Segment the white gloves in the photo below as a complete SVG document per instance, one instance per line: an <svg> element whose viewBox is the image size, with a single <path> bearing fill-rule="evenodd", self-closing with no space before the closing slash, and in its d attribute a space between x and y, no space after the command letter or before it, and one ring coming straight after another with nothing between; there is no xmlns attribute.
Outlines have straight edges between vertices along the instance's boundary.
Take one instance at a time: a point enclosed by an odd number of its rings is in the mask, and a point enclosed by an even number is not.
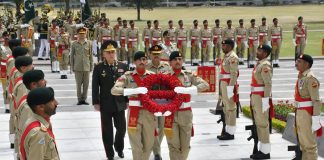
<svg viewBox="0 0 324 160"><path fill-rule="evenodd" d="M98 46L100 50L101 48L101 42L98 42Z"/></svg>
<svg viewBox="0 0 324 160"><path fill-rule="evenodd" d="M242 42L244 43L245 47L248 47L248 42L246 41Z"/></svg>
<svg viewBox="0 0 324 160"><path fill-rule="evenodd" d="M269 46L271 46L271 41L268 41L267 44Z"/></svg>
<svg viewBox="0 0 324 160"><path fill-rule="evenodd" d="M120 48L120 41L117 41L117 47Z"/></svg>
<svg viewBox="0 0 324 160"><path fill-rule="evenodd" d="M237 46L237 43L235 41L234 44L234 50Z"/></svg>
<svg viewBox="0 0 324 160"><path fill-rule="evenodd" d="M199 42L199 47L201 50L202 47L201 42Z"/></svg>
<svg viewBox="0 0 324 160"><path fill-rule="evenodd" d="M127 52L128 51L128 47L126 43L125 45L125 51Z"/></svg>
<svg viewBox="0 0 324 160"><path fill-rule="evenodd" d="M129 89L124 89L124 96L132 95L137 94L146 94L148 92L147 88L143 87L139 87L135 88Z"/></svg>
<svg viewBox="0 0 324 160"><path fill-rule="evenodd" d="M321 122L320 116L321 117L320 115L317 116L312 116L312 131L314 132L321 128L322 127Z"/></svg>
<svg viewBox="0 0 324 160"><path fill-rule="evenodd" d="M294 46L297 46L296 41L296 39L294 37L292 40Z"/></svg>
<svg viewBox="0 0 324 160"><path fill-rule="evenodd" d="M187 43L187 47L190 48L191 48L191 41L188 41Z"/></svg>
<svg viewBox="0 0 324 160"><path fill-rule="evenodd" d="M84 24L82 23L78 24L76 24L76 27L79 28L84 27Z"/></svg>
<svg viewBox="0 0 324 160"><path fill-rule="evenodd" d="M193 86L189 87L175 87L174 90L176 93L185 94L197 95L198 91L196 86Z"/></svg>
<svg viewBox="0 0 324 160"><path fill-rule="evenodd" d="M33 44L33 48L31 49L35 50L36 49L35 44Z"/></svg>
<svg viewBox="0 0 324 160"><path fill-rule="evenodd" d="M143 40L141 43L144 48L145 46L145 42Z"/></svg>
<svg viewBox="0 0 324 160"><path fill-rule="evenodd" d="M36 32L34 34L34 39L37 39L35 40L39 39L40 34Z"/></svg>
<svg viewBox="0 0 324 160"><path fill-rule="evenodd" d="M15 134L9 134L9 139L10 143L15 143Z"/></svg>
<svg viewBox="0 0 324 160"><path fill-rule="evenodd" d="M29 24L23 24L19 26L22 28L26 28L30 26Z"/></svg>
<svg viewBox="0 0 324 160"><path fill-rule="evenodd" d="M58 42L55 42L55 43L56 48L59 44Z"/></svg>
<svg viewBox="0 0 324 160"><path fill-rule="evenodd" d="M234 86L227 86L227 95L229 99L233 97L234 95Z"/></svg>
<svg viewBox="0 0 324 160"><path fill-rule="evenodd" d="M266 112L270 107L269 102L269 97L265 97L263 98L262 99L262 113Z"/></svg>

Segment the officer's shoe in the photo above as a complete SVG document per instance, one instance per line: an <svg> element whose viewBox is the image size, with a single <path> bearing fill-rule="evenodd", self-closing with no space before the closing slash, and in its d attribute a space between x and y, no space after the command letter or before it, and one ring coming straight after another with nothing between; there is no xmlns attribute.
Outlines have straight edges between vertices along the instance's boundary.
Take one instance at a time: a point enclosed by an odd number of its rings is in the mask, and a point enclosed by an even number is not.
<svg viewBox="0 0 324 160"><path fill-rule="evenodd" d="M83 104L82 101L78 101L77 105L82 105Z"/></svg>
<svg viewBox="0 0 324 160"><path fill-rule="evenodd" d="M122 158L124 158L124 154L123 151L119 151L121 152L117 152L119 157Z"/></svg>
<svg viewBox="0 0 324 160"><path fill-rule="evenodd" d="M262 153L264 152L258 151L257 153L250 156L251 159L270 159L270 153L266 154Z"/></svg>
<svg viewBox="0 0 324 160"><path fill-rule="evenodd" d="M158 154L157 153L154 157L154 160L162 160L161 156Z"/></svg>
<svg viewBox="0 0 324 160"><path fill-rule="evenodd" d="M114 160L114 156L110 156L106 158L109 160Z"/></svg>
<svg viewBox="0 0 324 160"><path fill-rule="evenodd" d="M254 64L250 64L249 67L250 68L254 68Z"/></svg>
<svg viewBox="0 0 324 160"><path fill-rule="evenodd" d="M240 65L244 65L244 62L240 61L239 64Z"/></svg>
<svg viewBox="0 0 324 160"><path fill-rule="evenodd" d="M64 79L67 79L67 75L64 75Z"/></svg>
<svg viewBox="0 0 324 160"><path fill-rule="evenodd" d="M11 149L15 148L14 147L14 143L11 143L10 146Z"/></svg>
<svg viewBox="0 0 324 160"><path fill-rule="evenodd" d="M274 69L275 68L279 68L279 65L277 64L273 64Z"/></svg>
<svg viewBox="0 0 324 160"><path fill-rule="evenodd" d="M199 66L199 64L197 63L193 63L192 67L193 66Z"/></svg>
<svg viewBox="0 0 324 160"><path fill-rule="evenodd" d="M87 105L89 105L89 103L85 101L82 101L82 104Z"/></svg>
<svg viewBox="0 0 324 160"><path fill-rule="evenodd" d="M7 109L6 108L5 113L10 113L10 111L11 110Z"/></svg>
<svg viewBox="0 0 324 160"><path fill-rule="evenodd" d="M233 140L234 139L234 135L228 134L230 133L225 132L224 134L218 137L216 137L220 140Z"/></svg>

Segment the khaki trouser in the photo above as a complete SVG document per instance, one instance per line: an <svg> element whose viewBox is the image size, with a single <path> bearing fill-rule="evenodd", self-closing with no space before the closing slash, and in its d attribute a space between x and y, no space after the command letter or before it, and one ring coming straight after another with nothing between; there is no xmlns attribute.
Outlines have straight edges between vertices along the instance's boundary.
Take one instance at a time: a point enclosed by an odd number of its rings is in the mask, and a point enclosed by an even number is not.
<svg viewBox="0 0 324 160"><path fill-rule="evenodd" d="M218 43L214 44L213 50L214 54L214 57L217 59L221 59L221 51L222 47L221 43Z"/></svg>
<svg viewBox="0 0 324 160"><path fill-rule="evenodd" d="M161 155L161 144L163 140L164 134L164 117L157 117L157 124L156 122L157 127L156 127L158 130L158 136L156 136L154 140L153 151L154 155Z"/></svg>
<svg viewBox="0 0 324 160"><path fill-rule="evenodd" d="M200 47L199 49L199 44L198 39L196 42L195 40L194 46L192 43L191 50L191 57L193 62L196 63L198 63L194 61L197 60L199 61L199 53Z"/></svg>
<svg viewBox="0 0 324 160"><path fill-rule="evenodd" d="M296 47L297 57L299 57L299 55L304 54L304 52L306 45L306 39L304 38L300 38L300 44L296 44L298 45Z"/></svg>
<svg viewBox="0 0 324 160"><path fill-rule="evenodd" d="M127 57L128 53L127 54L126 48L120 48L119 57L118 59L121 61L127 61Z"/></svg>
<svg viewBox="0 0 324 160"><path fill-rule="evenodd" d="M127 57L129 61L129 64L132 64L133 62L133 58L135 54L135 52L139 51L138 50L138 46L137 42L133 42L132 45L132 47L130 48L128 48L128 57Z"/></svg>
<svg viewBox="0 0 324 160"><path fill-rule="evenodd" d="M263 113L262 110L262 100L260 95L252 94L251 99L252 106L254 115L255 123L256 123L257 131L258 138L261 143L270 143L269 136L269 110Z"/></svg>
<svg viewBox="0 0 324 160"><path fill-rule="evenodd" d="M280 51L281 47L281 39L278 39L276 45L273 44L275 42L272 42L272 56L271 59L274 60L278 60L279 58Z"/></svg>
<svg viewBox="0 0 324 160"><path fill-rule="evenodd" d="M182 57L185 63L186 59L186 55L187 45L187 41L182 41L181 44L181 48L178 48L180 53L181 53Z"/></svg>
<svg viewBox="0 0 324 160"><path fill-rule="evenodd" d="M63 57L58 59L59 61L60 66L60 70L68 70L69 60L70 62L69 57L69 50L64 50L62 56Z"/></svg>
<svg viewBox="0 0 324 160"><path fill-rule="evenodd" d="M242 40L241 43L237 45L236 52L239 58L244 58L244 55L246 47L244 43L243 42Z"/></svg>
<svg viewBox="0 0 324 160"><path fill-rule="evenodd" d="M263 38L258 41L260 42L259 45L267 45L268 41L268 36L263 36ZM259 38L261 38L260 36Z"/></svg>
<svg viewBox="0 0 324 160"><path fill-rule="evenodd" d="M249 45L249 57L250 55L249 60L250 62L253 61L257 60L256 59L256 54L258 46L257 43L259 42L256 40L252 43L254 44L250 47Z"/></svg>
<svg viewBox="0 0 324 160"><path fill-rule="evenodd" d="M3 94L4 104L8 104L7 91L6 90L7 86L7 82L6 78L1 78L2 87L3 91Z"/></svg>
<svg viewBox="0 0 324 160"><path fill-rule="evenodd" d="M201 51L202 55L201 53L202 56L202 60L204 64L205 63L207 62L207 64L210 60L210 53L212 50L212 46L210 41L208 41L206 45L206 48L202 48Z"/></svg>
<svg viewBox="0 0 324 160"><path fill-rule="evenodd" d="M174 113L174 120L172 126L172 131L173 133L172 137L165 136L167 137L167 141L168 143L170 160L186 160L188 156L190 149L190 139L191 141L193 123L192 122L193 116L192 111L188 110L189 111L178 111Z"/></svg>
<svg viewBox="0 0 324 160"><path fill-rule="evenodd" d="M296 115L296 121L297 131L301 149L302 151L302 160L316 160L318 156L317 154L317 150L316 133L313 133L312 130L312 117L307 111L303 110L297 110Z"/></svg>
<svg viewBox="0 0 324 160"><path fill-rule="evenodd" d="M223 112L224 110L225 120L225 124L231 126L236 126L236 104L233 99L233 96L232 98L228 98L227 93L227 88L225 88L229 85L226 82L222 81L221 82L221 94L222 92L221 98L224 105Z"/></svg>
<svg viewBox="0 0 324 160"><path fill-rule="evenodd" d="M87 97L89 82L89 76L90 72L88 71L75 71L75 76L77 88L77 93L78 101L84 101L88 98Z"/></svg>
<svg viewBox="0 0 324 160"><path fill-rule="evenodd" d="M132 150L133 160L149 160L150 154L151 154L154 142L154 136L156 124L156 120L154 115L148 111L143 109L139 111L139 112L136 130L136 132L131 132L128 130L129 139L131 146ZM129 118L129 109L128 111L128 120Z"/></svg>

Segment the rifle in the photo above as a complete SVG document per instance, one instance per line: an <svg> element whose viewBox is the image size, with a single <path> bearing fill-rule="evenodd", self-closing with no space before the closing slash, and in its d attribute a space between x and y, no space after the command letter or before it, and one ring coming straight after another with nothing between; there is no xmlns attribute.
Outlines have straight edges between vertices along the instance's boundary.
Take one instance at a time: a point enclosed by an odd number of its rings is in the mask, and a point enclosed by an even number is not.
<svg viewBox="0 0 324 160"><path fill-rule="evenodd" d="M242 108L241 104L239 100L239 94L237 94L238 102L236 102L237 109L236 113L236 117L239 118L239 113L242 112Z"/></svg>
<svg viewBox="0 0 324 160"><path fill-rule="evenodd" d="M245 130L251 130L251 136L246 139L249 141L251 141L249 140L254 139L254 143L253 152L252 154L256 154L258 151L258 138L256 125L253 111L251 101L250 104L250 109L252 117L252 121L253 123L254 124L245 126Z"/></svg>
<svg viewBox="0 0 324 160"><path fill-rule="evenodd" d="M288 146L288 151L294 151L295 153L295 158L292 159L295 160L302 160L302 151L300 149L299 137L298 134L297 129L295 129L296 132L297 144L292 146ZM295 110L295 128L297 128L296 124L297 126L296 119L297 113Z"/></svg>

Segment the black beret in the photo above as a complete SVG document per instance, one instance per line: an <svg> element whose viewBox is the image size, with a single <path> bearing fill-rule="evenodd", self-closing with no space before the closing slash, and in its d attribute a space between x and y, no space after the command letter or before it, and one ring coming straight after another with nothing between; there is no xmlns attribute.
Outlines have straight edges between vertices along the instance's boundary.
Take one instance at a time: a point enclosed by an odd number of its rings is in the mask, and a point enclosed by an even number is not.
<svg viewBox="0 0 324 160"><path fill-rule="evenodd" d="M254 20L256 19L251 19L250 23L251 21L251 23L256 21Z"/></svg>
<svg viewBox="0 0 324 160"><path fill-rule="evenodd" d="M153 46L148 50L153 54L160 54L162 51L162 47L159 45L155 45Z"/></svg>
<svg viewBox="0 0 324 160"><path fill-rule="evenodd" d="M145 53L142 51L137 51L135 54L133 60L134 58L134 62L135 61L142 58L142 57L146 57Z"/></svg>
<svg viewBox="0 0 324 160"><path fill-rule="evenodd" d="M239 22L243 22L243 19L239 19Z"/></svg>
<svg viewBox="0 0 324 160"><path fill-rule="evenodd" d="M310 55L304 54L301 55L297 58L300 59L301 59L309 63L311 67L313 63L313 59Z"/></svg>
<svg viewBox="0 0 324 160"><path fill-rule="evenodd" d="M18 70L20 67L27 66L31 65L33 62L32 58L29 56L21 56L15 59L15 66Z"/></svg>
<svg viewBox="0 0 324 160"><path fill-rule="evenodd" d="M271 53L272 49L269 45L259 45L258 49L262 49L263 50L269 54Z"/></svg>
<svg viewBox="0 0 324 160"><path fill-rule="evenodd" d="M264 17L263 16L262 21L266 20L266 17Z"/></svg>
<svg viewBox="0 0 324 160"><path fill-rule="evenodd" d="M32 70L30 71L26 71L28 72L24 73L23 78L23 82L25 86L29 89L29 85L33 82L37 82L43 79L44 79L44 74L42 70Z"/></svg>
<svg viewBox="0 0 324 160"><path fill-rule="evenodd" d="M302 20L303 18L304 17L300 16L299 15L298 20Z"/></svg>
<svg viewBox="0 0 324 160"><path fill-rule="evenodd" d="M20 56L26 56L24 55L28 54L28 49L24 47L19 46L17 47L13 50L12 55L15 59Z"/></svg>
<svg viewBox="0 0 324 160"><path fill-rule="evenodd" d="M171 52L171 53L169 57L169 61L171 61L178 57L182 57L181 53L178 51L175 51Z"/></svg>
<svg viewBox="0 0 324 160"><path fill-rule="evenodd" d="M107 40L109 41L106 41L102 44L101 49L101 50L105 51L116 50L117 46L118 46L116 41L111 40Z"/></svg>
<svg viewBox="0 0 324 160"><path fill-rule="evenodd" d="M222 43L223 44L227 44L233 47L234 49L235 42L234 41L230 39L225 39L227 40L223 40Z"/></svg>
<svg viewBox="0 0 324 160"><path fill-rule="evenodd" d="M9 47L12 51L13 49L13 47L21 46L21 41L22 43L21 39L13 39L9 40L8 44L9 42Z"/></svg>
<svg viewBox="0 0 324 160"><path fill-rule="evenodd" d="M45 104L53 100L54 100L54 92L53 88L49 87L39 87L41 88L36 88L30 91L27 97L27 102L30 107L33 108L37 105L44 104Z"/></svg>

